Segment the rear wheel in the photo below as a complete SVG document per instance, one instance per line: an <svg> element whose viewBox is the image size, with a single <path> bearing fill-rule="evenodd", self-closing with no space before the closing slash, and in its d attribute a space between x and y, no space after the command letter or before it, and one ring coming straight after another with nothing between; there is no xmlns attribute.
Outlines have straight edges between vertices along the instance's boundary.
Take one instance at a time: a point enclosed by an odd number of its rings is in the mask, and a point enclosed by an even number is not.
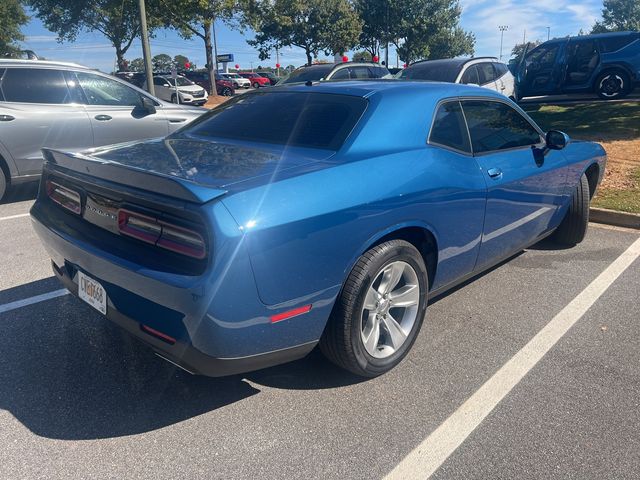
<svg viewBox="0 0 640 480"><path fill-rule="evenodd" d="M0 165L0 202L2 202L6 195L8 188L8 183L9 183L5 172L3 168Z"/></svg>
<svg viewBox="0 0 640 480"><path fill-rule="evenodd" d="M583 174L572 195L570 206L562 222L554 234L553 239L558 243L571 246L578 244L585 238L588 226L590 202L590 193L588 180L585 174Z"/></svg>
<svg viewBox="0 0 640 480"><path fill-rule="evenodd" d="M383 374L395 367L407 354L419 333L424 317L427 304L428 278L423 258L413 245L403 240L392 240L370 249L358 261L351 272L335 305L328 324L320 341L320 347L325 356L338 365L360 376L373 377Z"/></svg>
<svg viewBox="0 0 640 480"><path fill-rule="evenodd" d="M260 88L260 84L258 82L254 82L253 84L253 88L257 89Z"/></svg>
<svg viewBox="0 0 640 480"><path fill-rule="evenodd" d="M630 90L630 80L628 75L622 71L609 71L598 76L595 85L596 92L600 98L609 100L622 98L628 94Z"/></svg>
<svg viewBox="0 0 640 480"><path fill-rule="evenodd" d="M224 87L221 92L221 95L224 96L229 97L233 95L233 91L232 89L228 87Z"/></svg>

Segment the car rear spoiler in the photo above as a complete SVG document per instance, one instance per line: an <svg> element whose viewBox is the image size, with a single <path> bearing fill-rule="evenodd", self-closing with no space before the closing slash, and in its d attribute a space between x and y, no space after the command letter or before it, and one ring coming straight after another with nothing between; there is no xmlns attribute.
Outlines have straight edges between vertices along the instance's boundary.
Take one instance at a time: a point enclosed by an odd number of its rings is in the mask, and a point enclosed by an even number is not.
<svg viewBox="0 0 640 480"><path fill-rule="evenodd" d="M42 151L46 162L81 174L90 175L105 180L157 194L159 193L177 199L199 204L206 203L227 193L227 191L210 187L176 177L134 167L111 161L96 158L82 153L68 152L43 147Z"/></svg>

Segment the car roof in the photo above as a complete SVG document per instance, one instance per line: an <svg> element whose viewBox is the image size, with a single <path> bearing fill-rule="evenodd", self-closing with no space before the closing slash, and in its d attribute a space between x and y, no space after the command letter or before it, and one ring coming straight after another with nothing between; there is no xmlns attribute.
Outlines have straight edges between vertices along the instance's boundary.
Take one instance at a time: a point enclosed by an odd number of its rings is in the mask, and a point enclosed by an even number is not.
<svg viewBox="0 0 640 480"><path fill-rule="evenodd" d="M600 39L607 38L620 37L634 35L640 36L640 32L628 31L623 31L619 32L610 32L593 34L555 38L541 44L541 45L565 42L571 40L575 40Z"/></svg>
<svg viewBox="0 0 640 480"><path fill-rule="evenodd" d="M474 61L482 60L486 60L494 62L499 62L498 57L492 57L487 56L483 57L475 57L453 58L448 59L426 60L418 61L411 64L409 68L418 65L422 65L426 64L435 66L442 65L461 67L467 63Z"/></svg>
<svg viewBox="0 0 640 480"><path fill-rule="evenodd" d="M395 79L361 79L354 80L315 82L311 85L305 84L283 84L271 88L269 92L276 92L280 91L330 93L364 97L370 97L376 95L419 93L437 98L443 98L461 96L480 96L505 99L504 95L486 88L461 84L415 80L402 81Z"/></svg>
<svg viewBox="0 0 640 480"><path fill-rule="evenodd" d="M11 59L0 59L0 63L4 66L24 66L37 68L40 67L70 67L87 70L94 71L96 70L79 64L68 62L64 62L44 60Z"/></svg>

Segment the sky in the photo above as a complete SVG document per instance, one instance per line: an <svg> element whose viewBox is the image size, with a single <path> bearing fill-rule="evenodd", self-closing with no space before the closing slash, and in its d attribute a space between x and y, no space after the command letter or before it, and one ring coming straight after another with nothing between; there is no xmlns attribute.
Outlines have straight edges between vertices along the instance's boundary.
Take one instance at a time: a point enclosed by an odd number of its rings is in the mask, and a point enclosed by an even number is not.
<svg viewBox="0 0 640 480"><path fill-rule="evenodd" d="M460 0L462 11L461 24L463 28L474 33L476 37L475 56L500 56L500 33L498 26L507 26L503 42L503 60L507 60L514 45L525 40L546 40L548 26L551 38L577 34L581 29L587 32L601 15L603 0ZM22 29L25 36L23 47L49 59L78 63L107 72L113 71L115 67L115 51L106 38L99 33L89 32L80 34L74 43L57 44L56 35L46 29L36 17L32 16L31 21ZM245 42L253 36L249 33L242 34L219 22L216 26L219 54L233 53L237 64L243 69L256 68L260 66L275 66L275 51L272 59L260 61L257 52ZM184 40L171 30L159 30L151 41L152 56L163 53L173 56L181 54L186 56L200 68L206 64L203 41L199 38ZM304 52L296 47L281 50L280 62L282 66L293 65L298 66L307 62ZM125 56L130 60L142 56L141 42L137 39ZM394 65L396 60L395 51L390 53L390 65Z"/></svg>

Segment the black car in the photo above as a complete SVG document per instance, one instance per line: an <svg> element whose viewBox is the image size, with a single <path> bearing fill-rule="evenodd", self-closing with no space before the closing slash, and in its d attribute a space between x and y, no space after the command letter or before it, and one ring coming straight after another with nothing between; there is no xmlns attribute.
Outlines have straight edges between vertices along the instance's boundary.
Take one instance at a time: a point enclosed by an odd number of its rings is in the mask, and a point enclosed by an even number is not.
<svg viewBox="0 0 640 480"><path fill-rule="evenodd" d="M520 97L529 96L592 92L604 99L615 99L627 96L640 82L640 32L615 32L610 33L553 39L542 44L527 53L516 69L516 78Z"/></svg>

